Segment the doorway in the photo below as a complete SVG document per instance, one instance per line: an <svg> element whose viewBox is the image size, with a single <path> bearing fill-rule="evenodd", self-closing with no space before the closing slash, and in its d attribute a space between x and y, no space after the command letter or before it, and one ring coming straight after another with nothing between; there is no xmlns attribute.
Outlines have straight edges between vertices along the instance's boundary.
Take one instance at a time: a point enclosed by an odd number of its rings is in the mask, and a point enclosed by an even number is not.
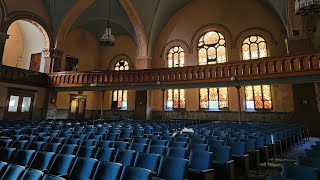
<svg viewBox="0 0 320 180"><path fill-rule="evenodd" d="M320 126L318 120L319 120L318 113L317 103L314 83L305 83L303 84L294 84L293 87L295 110L296 118L298 123L308 128L310 132L310 135L313 136L320 137Z"/></svg>
<svg viewBox="0 0 320 180"><path fill-rule="evenodd" d="M69 115L69 119L74 120L83 120L85 119L86 103L87 97L85 95L79 94L70 94L70 100Z"/></svg>
<svg viewBox="0 0 320 180"><path fill-rule="evenodd" d="M17 89L9 89L8 94L6 106L6 109L4 117L5 120L31 120L32 116L32 114L34 99L36 92L35 90Z"/></svg>

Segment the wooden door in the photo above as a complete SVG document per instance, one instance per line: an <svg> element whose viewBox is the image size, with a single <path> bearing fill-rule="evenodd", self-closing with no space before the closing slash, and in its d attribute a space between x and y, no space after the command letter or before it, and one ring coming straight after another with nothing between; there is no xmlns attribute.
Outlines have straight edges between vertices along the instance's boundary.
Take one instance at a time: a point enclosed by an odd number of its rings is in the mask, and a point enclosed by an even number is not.
<svg viewBox="0 0 320 180"><path fill-rule="evenodd" d="M69 119L76 120L81 120L85 119L86 103L86 96L82 95L72 94L70 96L70 102L69 115Z"/></svg>
<svg viewBox="0 0 320 180"><path fill-rule="evenodd" d="M310 136L315 136L319 137L320 135L320 126L319 122L320 122L317 105L316 95L315 92L315 87L313 83L307 83L303 84L294 84L293 87L295 110L296 118L298 123L303 125L310 129Z"/></svg>
<svg viewBox="0 0 320 180"><path fill-rule="evenodd" d="M6 108L5 112L4 119L9 120L31 120L32 116L33 105L35 93L35 91L31 90L10 89L9 89L9 91L7 99Z"/></svg>
<svg viewBox="0 0 320 180"><path fill-rule="evenodd" d="M29 70L38 72L40 71L41 59L42 53L39 53L35 54L31 54L31 57Z"/></svg>

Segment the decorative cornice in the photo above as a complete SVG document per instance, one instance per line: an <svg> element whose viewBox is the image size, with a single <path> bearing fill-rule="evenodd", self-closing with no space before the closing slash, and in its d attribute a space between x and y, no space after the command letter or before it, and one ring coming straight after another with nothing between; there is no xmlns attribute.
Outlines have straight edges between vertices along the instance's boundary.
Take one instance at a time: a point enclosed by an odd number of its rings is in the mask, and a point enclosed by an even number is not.
<svg viewBox="0 0 320 180"><path fill-rule="evenodd" d="M243 35L248 32L252 31L254 35L255 34L257 34L253 31L259 31L264 33L268 35L271 40L271 45L276 45L277 43L277 41L276 41L274 36L270 31L265 28L261 27L252 27L248 28L242 31L238 34L233 42L232 47L232 48L236 48L238 43L238 42Z"/></svg>
<svg viewBox="0 0 320 180"><path fill-rule="evenodd" d="M176 40L172 40L166 43L165 45L162 49L160 53L160 58L162 57L165 50L169 46L176 43L181 43L186 46L187 50L187 53L190 54L191 50L191 48L187 42L183 40L179 39L174 39Z"/></svg>
<svg viewBox="0 0 320 180"><path fill-rule="evenodd" d="M217 27L221 28L226 31L227 35L230 40L230 42L233 42L233 37L231 32L229 28L226 26L222 24L216 23L210 23L205 25L204 25L197 30L192 37L190 45L190 53L193 53L193 47L195 46L194 41L195 43L195 39L199 34L200 33L201 33L207 29L213 28L217 28Z"/></svg>

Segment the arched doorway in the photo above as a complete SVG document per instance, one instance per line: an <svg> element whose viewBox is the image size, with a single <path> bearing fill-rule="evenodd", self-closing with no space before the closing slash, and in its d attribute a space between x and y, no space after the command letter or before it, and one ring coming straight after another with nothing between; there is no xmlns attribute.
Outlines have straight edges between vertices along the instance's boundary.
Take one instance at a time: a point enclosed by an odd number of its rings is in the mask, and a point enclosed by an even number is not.
<svg viewBox="0 0 320 180"><path fill-rule="evenodd" d="M8 28L7 33L9 35L9 39L7 39L5 47L3 56L2 65L20 68L40 72L49 72L50 64L49 51L50 41L47 33L43 27L38 23L32 20L23 19L14 21Z"/></svg>

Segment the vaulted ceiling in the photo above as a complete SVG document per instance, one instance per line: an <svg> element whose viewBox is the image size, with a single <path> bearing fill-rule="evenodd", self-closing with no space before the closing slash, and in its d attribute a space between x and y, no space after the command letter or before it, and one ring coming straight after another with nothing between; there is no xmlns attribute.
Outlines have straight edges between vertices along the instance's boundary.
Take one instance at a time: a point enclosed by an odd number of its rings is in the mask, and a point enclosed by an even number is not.
<svg viewBox="0 0 320 180"><path fill-rule="evenodd" d="M145 33L147 37L150 48L154 47L158 36L163 28L177 11L193 0L131 0L143 24ZM108 16L108 0L96 0L84 11L83 11L73 24L73 28L84 28L97 38L101 37L103 33L105 25L105 21ZM138 39L130 19L120 4L118 0L111 0L111 24L113 28L113 34L117 35L122 34L130 34L134 39ZM48 10L53 26L55 32L63 18L67 13L75 4L78 0L44 0L44 4ZM262 3L280 18L285 28L287 28L287 12L288 0L255 0Z"/></svg>

